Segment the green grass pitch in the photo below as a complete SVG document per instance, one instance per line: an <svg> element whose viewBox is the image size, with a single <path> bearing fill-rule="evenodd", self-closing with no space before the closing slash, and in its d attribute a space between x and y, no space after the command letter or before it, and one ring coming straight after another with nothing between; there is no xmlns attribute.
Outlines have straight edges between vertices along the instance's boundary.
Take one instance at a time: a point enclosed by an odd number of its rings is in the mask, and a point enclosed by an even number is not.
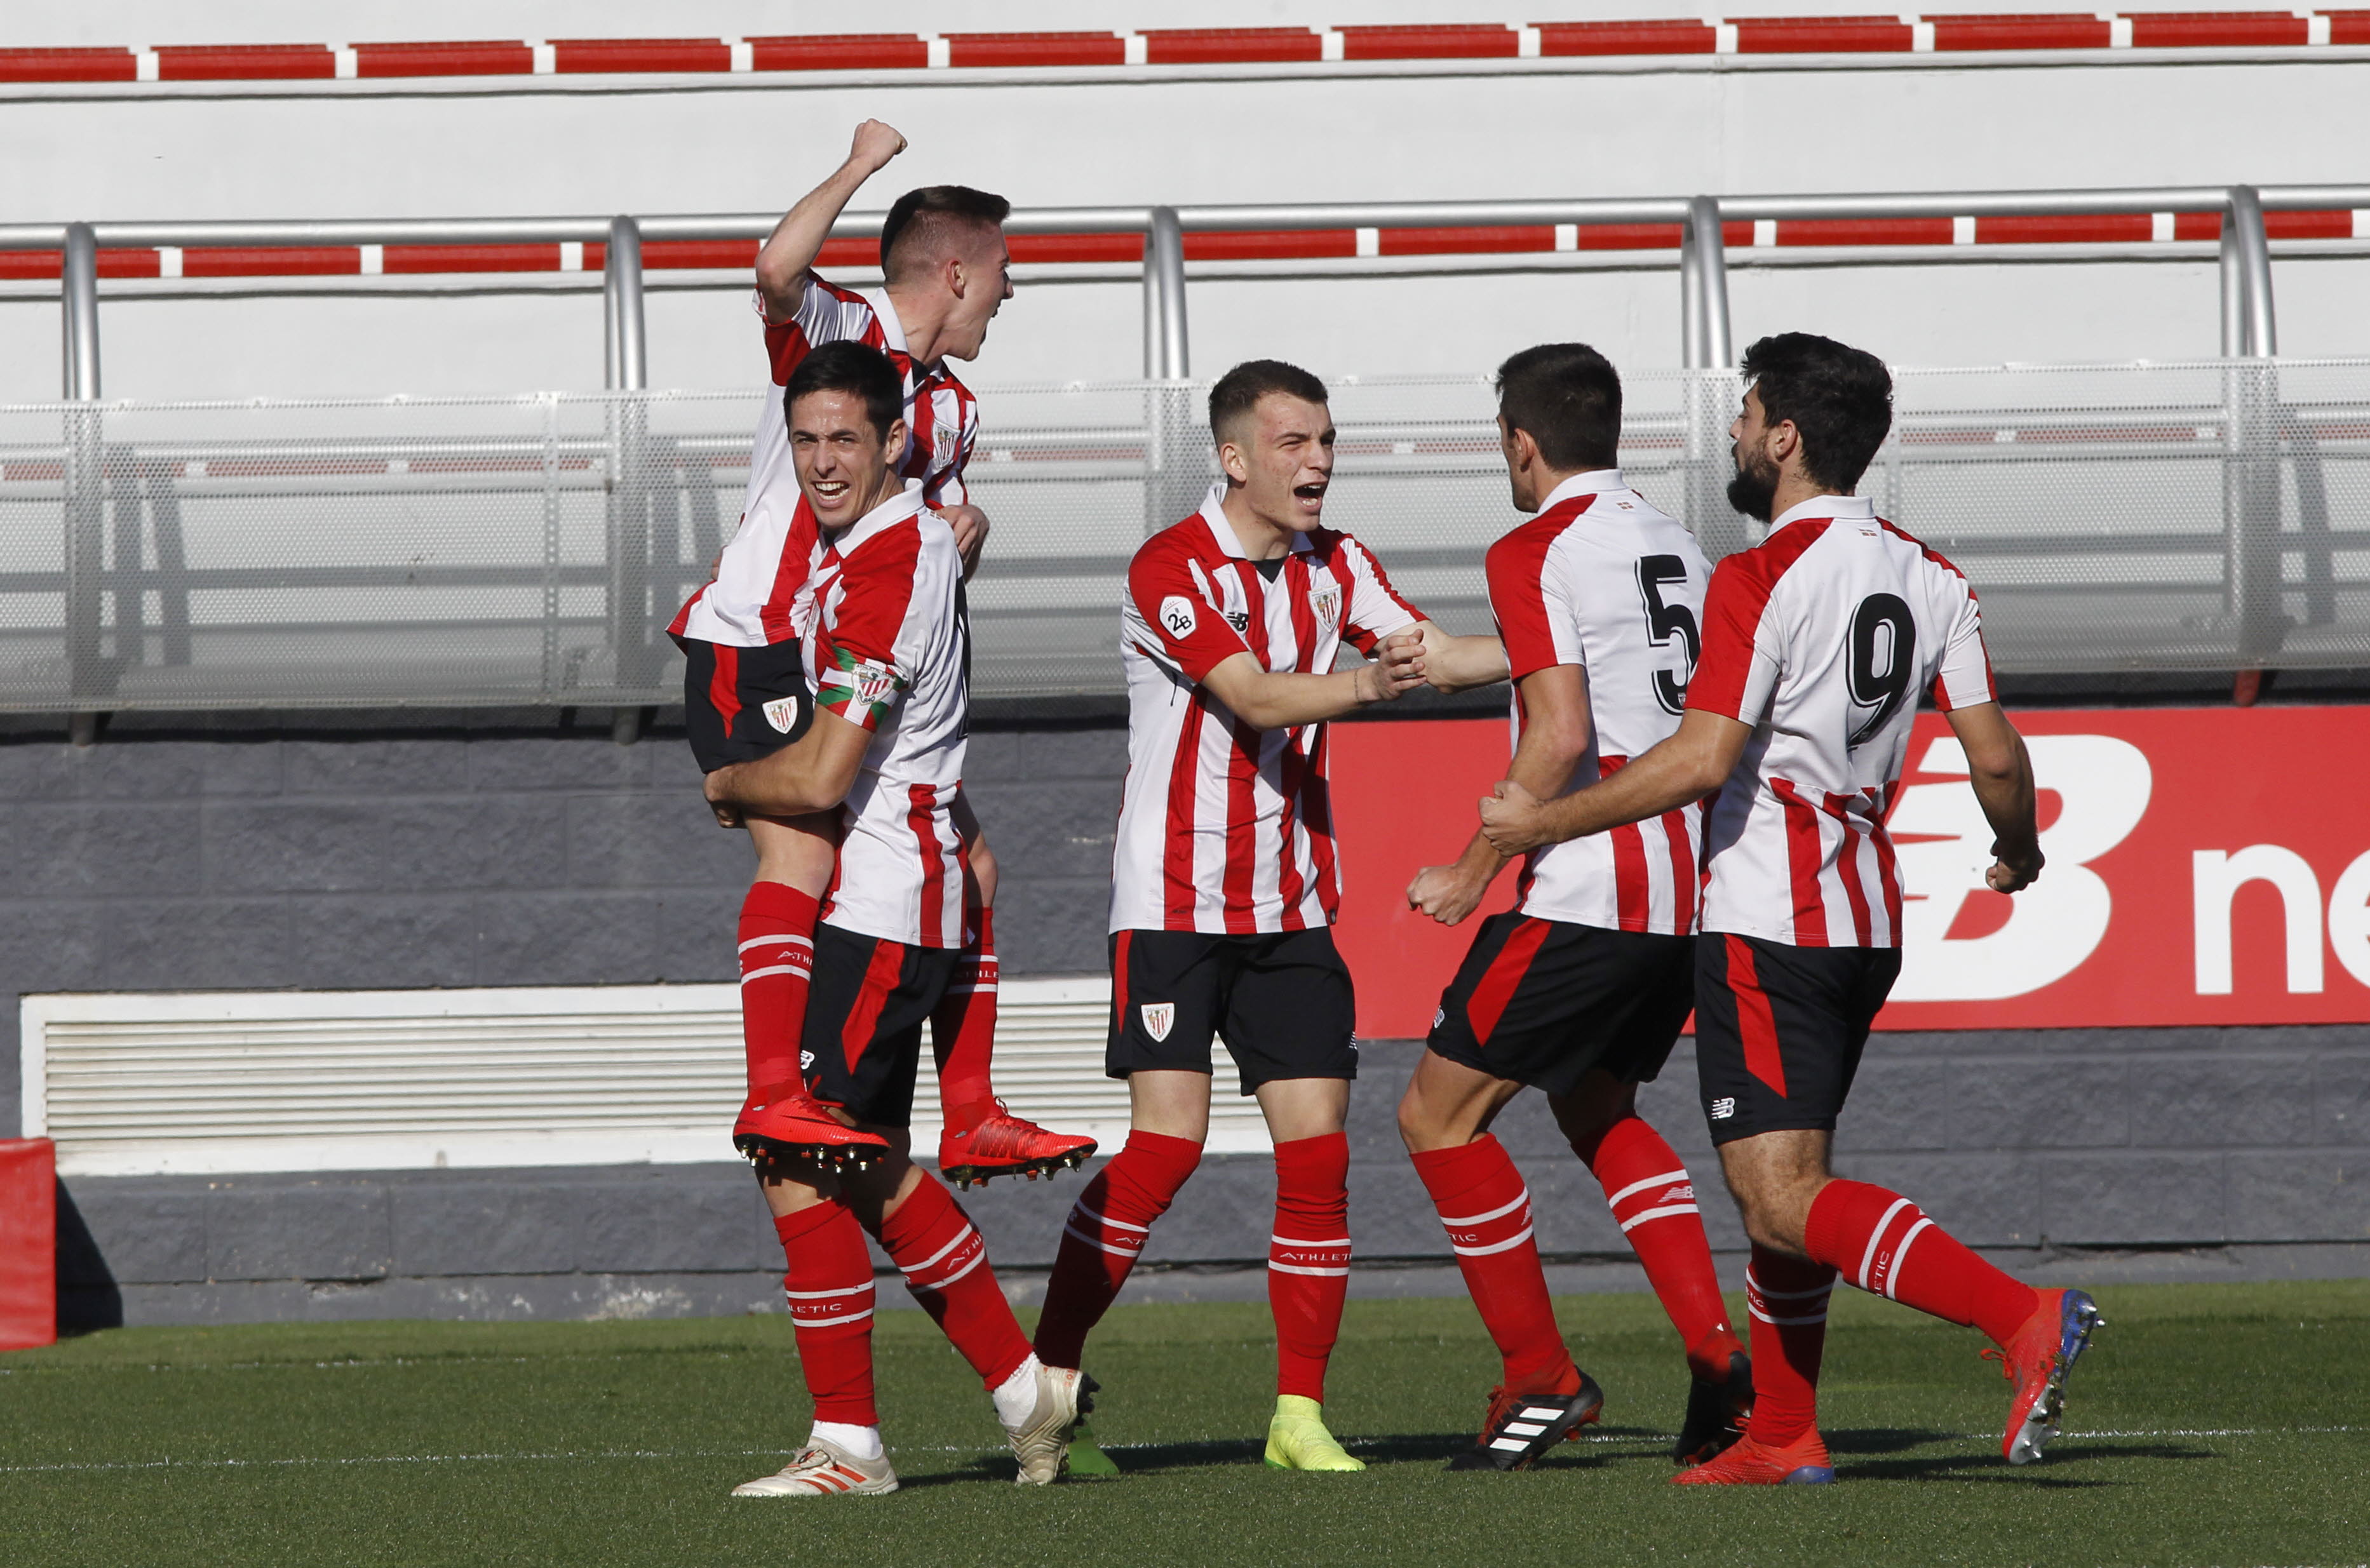
<svg viewBox="0 0 2370 1568"><path fill-rule="evenodd" d="M731 1484L777 1468L803 1432L803 1397L785 1318L533 1324L379 1323L118 1331L0 1358L0 1560L13 1568L52 1564L646 1564L1015 1565L1496 1563L2300 1564L2370 1560L2370 1283L2126 1288L2099 1292L2108 1322L2074 1379L2066 1431L2044 1465L2011 1471L1998 1456L2007 1393L1975 1335L1839 1290L1823 1407L1841 1483L1829 1488L1703 1492L1669 1486L1666 1449L1685 1377L1674 1337L1650 1296L1566 1298L1559 1309L1578 1356L1609 1393L1604 1425L1525 1474L1446 1474L1441 1461L1471 1438L1495 1361L1464 1300L1352 1302L1334 1367L1330 1419L1372 1468L1362 1476L1283 1475L1259 1464L1271 1361L1261 1306L1148 1306L1115 1310L1088 1350L1106 1391L1095 1426L1127 1473L1121 1480L1018 1490L984 1396L919 1311L884 1312L877 1339L886 1432L905 1488L892 1497L799 1502L729 1500Z"/></svg>

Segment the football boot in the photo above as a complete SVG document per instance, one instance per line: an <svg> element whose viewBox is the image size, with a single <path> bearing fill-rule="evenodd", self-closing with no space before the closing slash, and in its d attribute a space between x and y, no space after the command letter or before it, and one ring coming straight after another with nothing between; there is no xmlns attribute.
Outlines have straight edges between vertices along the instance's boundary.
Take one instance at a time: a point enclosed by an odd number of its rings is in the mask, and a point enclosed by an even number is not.
<svg viewBox="0 0 2370 1568"><path fill-rule="evenodd" d="M1445 1467L1452 1471L1494 1470L1511 1471L1528 1467L1556 1444L1576 1436L1578 1428L1599 1419L1603 1402L1602 1389L1583 1371L1577 1392L1560 1395L1511 1395L1501 1387L1494 1390L1483 1429L1474 1448L1453 1458Z"/></svg>

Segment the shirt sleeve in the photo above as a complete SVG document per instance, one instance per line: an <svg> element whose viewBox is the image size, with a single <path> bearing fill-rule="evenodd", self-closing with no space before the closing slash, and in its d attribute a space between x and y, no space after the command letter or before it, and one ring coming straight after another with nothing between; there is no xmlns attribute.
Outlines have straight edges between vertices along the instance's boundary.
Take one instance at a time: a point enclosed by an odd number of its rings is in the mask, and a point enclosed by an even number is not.
<svg viewBox="0 0 2370 1568"><path fill-rule="evenodd" d="M1345 535L1340 540L1340 556L1348 567L1350 578L1350 601L1341 629L1342 639L1369 658L1384 637L1423 620L1421 613L1398 595L1376 560L1359 542Z"/></svg>
<svg viewBox="0 0 2370 1568"><path fill-rule="evenodd" d="M911 625L921 563L919 532L909 526L871 540L844 565L830 621L817 655L816 705L873 732L900 702L913 681L910 666L916 652Z"/></svg>
<svg viewBox="0 0 2370 1568"><path fill-rule="evenodd" d="M811 270L803 278L799 308L787 321L765 321L764 337L774 385L784 386L796 368L813 349L826 342L849 339L869 342L878 347L883 340L872 310L860 296L834 286ZM765 300L759 294L755 305L762 318L765 314Z"/></svg>
<svg viewBox="0 0 2370 1568"><path fill-rule="evenodd" d="M1945 637L1943 653L1932 690L1937 707L1945 712L1996 701L1996 690L1981 630L1981 617L1977 598L1971 587L1954 577L1952 582L1959 591L1959 601Z"/></svg>
<svg viewBox="0 0 2370 1568"><path fill-rule="evenodd" d="M974 413L975 404L967 391L961 391L958 397L963 426L953 462L945 469L925 483L924 502L934 508L968 504L968 490L964 476L976 442L978 425Z"/></svg>
<svg viewBox="0 0 2370 1568"><path fill-rule="evenodd" d="M1156 543L1139 551L1130 568L1122 632L1133 645L1197 684L1224 659L1249 651L1248 644L1225 618L1209 582L1188 557Z"/></svg>
<svg viewBox="0 0 2370 1568"><path fill-rule="evenodd" d="M1714 569L1705 599L1702 654L1688 689L1686 707L1709 712L1757 726L1767 712L1782 668L1785 650L1781 626L1769 612L1776 583L1754 551L1724 558Z"/></svg>
<svg viewBox="0 0 2370 1568"><path fill-rule="evenodd" d="M1561 633L1581 623L1561 574L1546 571L1551 535L1546 543L1527 537L1528 530L1518 530L1492 545L1484 560L1490 607L1510 664L1510 681L1519 681L1530 673L1559 665L1584 665L1578 643Z"/></svg>

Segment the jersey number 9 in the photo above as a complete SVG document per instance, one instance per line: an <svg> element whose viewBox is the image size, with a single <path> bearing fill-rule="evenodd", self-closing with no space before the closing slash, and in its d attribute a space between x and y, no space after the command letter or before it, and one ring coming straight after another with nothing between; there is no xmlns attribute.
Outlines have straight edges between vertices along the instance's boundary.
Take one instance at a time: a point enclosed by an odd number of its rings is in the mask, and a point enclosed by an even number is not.
<svg viewBox="0 0 2370 1568"><path fill-rule="evenodd" d="M1908 691L1915 659L1916 632L1909 606L1895 594L1877 593L1862 601L1853 617L1848 655L1849 691L1855 706L1875 710L1853 730L1847 746L1855 750L1878 734L1898 710Z"/></svg>

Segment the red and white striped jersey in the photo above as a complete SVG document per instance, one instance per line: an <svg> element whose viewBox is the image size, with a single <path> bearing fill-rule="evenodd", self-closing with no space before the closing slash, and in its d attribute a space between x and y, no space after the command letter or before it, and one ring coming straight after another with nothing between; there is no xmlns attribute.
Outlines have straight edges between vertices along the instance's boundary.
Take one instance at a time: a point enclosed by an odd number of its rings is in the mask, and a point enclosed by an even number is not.
<svg viewBox="0 0 2370 1568"><path fill-rule="evenodd" d="M1248 651L1270 671L1329 672L1342 642L1369 654L1386 635L1421 621L1363 546L1346 534L1320 528L1297 537L1271 581L1244 555L1214 488L1201 511L1145 542L1131 563L1122 615L1122 650L1130 702L1130 760L1115 848L1110 928L1245 933L1292 931L1329 924L1339 908L1340 884L1328 787L1324 725L1260 731L1243 723L1198 683L1224 659Z"/></svg>
<svg viewBox="0 0 2370 1568"><path fill-rule="evenodd" d="M884 350L903 376L908 441L898 471L929 508L961 504L968 498L961 476L977 436L977 401L942 363L923 371L911 361L901 324L885 290L864 294L840 289L809 271L799 308L790 320L765 323L765 338L774 389L762 406L740 526L719 559L717 578L692 596L669 628L674 634L732 646L763 646L796 635L794 601L805 583L815 528L799 488L780 390L807 354L823 343L853 338Z"/></svg>
<svg viewBox="0 0 2370 1568"><path fill-rule="evenodd" d="M811 579L815 620L805 651L818 707L874 732L855 783L841 808L842 836L836 869L822 911L823 921L856 933L923 947L961 947L966 942L965 890L970 873L968 852L950 818L966 756L969 644L959 558L951 529L908 489L870 512L821 551Z"/></svg>
<svg viewBox="0 0 2370 1568"><path fill-rule="evenodd" d="M1576 762L1566 794L1595 783L1676 730L1699 648L1699 622L1709 569L1691 533L1625 485L1618 469L1577 475L1557 486L1537 516L1497 541L1485 557L1490 597L1513 681L1555 665L1583 669L1593 730L1588 751ZM1701 805L1693 804L1662 816L1530 852L1519 877L1520 910L1537 918L1625 931L1685 935L1697 930ZM1520 690L1512 697L1513 738L1519 746L1525 720Z"/></svg>
<svg viewBox="0 0 2370 1568"><path fill-rule="evenodd" d="M1899 946L1902 897L1893 845L1884 823L1898 790L1920 689L1929 687L1943 711L1996 700L1974 592L1952 564L1875 514L1867 499L1823 495L1778 517L1765 543L1720 562L1706 599L1703 655L1687 704L1755 727L1739 763L1713 803L1707 823L1704 931L1734 932L1795 946Z"/></svg>

